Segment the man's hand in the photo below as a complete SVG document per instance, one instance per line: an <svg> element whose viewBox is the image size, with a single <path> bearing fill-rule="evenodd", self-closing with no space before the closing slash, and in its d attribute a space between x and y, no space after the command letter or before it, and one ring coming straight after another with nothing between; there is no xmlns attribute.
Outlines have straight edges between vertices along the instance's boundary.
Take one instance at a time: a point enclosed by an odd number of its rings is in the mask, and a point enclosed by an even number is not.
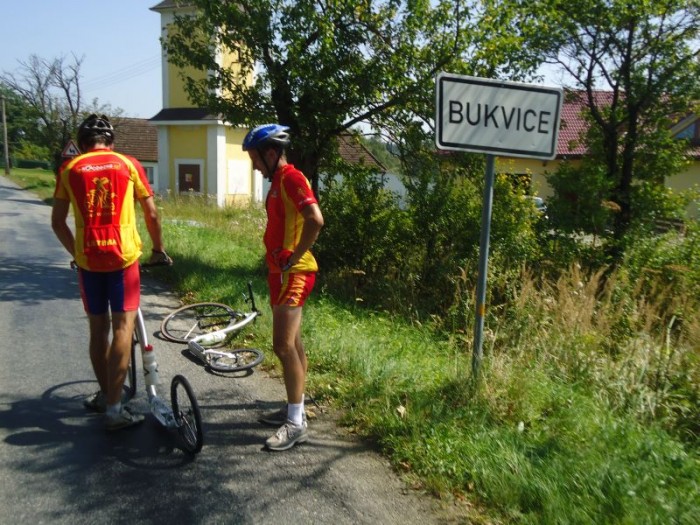
<svg viewBox="0 0 700 525"><path fill-rule="evenodd" d="M169 266L173 265L173 260L168 255L165 251L159 251L153 250L151 256L146 264L150 266Z"/></svg>
<svg viewBox="0 0 700 525"><path fill-rule="evenodd" d="M274 251L272 255L275 263L280 269L283 273L289 270L293 264L290 259L293 254L292 250L286 250L281 248Z"/></svg>

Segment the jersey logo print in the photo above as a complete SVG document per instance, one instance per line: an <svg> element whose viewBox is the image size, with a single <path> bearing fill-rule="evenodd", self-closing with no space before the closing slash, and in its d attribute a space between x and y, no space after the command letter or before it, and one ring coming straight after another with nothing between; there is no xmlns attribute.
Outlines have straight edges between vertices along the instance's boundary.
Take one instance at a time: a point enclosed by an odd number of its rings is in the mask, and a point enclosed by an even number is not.
<svg viewBox="0 0 700 525"><path fill-rule="evenodd" d="M86 196L86 208L90 218L104 214L113 215L115 210L114 198L117 197L115 193L110 191L110 180L106 177L96 177L91 180L96 187L88 192Z"/></svg>

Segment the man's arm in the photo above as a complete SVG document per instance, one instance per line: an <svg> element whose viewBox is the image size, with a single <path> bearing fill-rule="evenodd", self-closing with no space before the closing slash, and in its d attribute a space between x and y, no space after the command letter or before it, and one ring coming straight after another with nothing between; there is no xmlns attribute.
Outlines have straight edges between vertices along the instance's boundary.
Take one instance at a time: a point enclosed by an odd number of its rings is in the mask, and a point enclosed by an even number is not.
<svg viewBox="0 0 700 525"><path fill-rule="evenodd" d="M317 239L320 232L324 224L324 220L319 206L316 202L303 208L300 212L304 220L301 234L299 242L294 252L289 259L290 265L296 264L306 252L310 249Z"/></svg>
<svg viewBox="0 0 700 525"><path fill-rule="evenodd" d="M147 229L152 242L152 247L154 251L161 252L165 252L163 242L161 225L155 201L153 197L151 196L139 200L143 211Z"/></svg>
<svg viewBox="0 0 700 525"><path fill-rule="evenodd" d="M58 198L54 198L54 202L52 210L51 222L52 228L55 234L60 242L73 258L75 258L75 241L73 233L67 223L67 218L70 206L70 201L68 200Z"/></svg>
<svg viewBox="0 0 700 525"><path fill-rule="evenodd" d="M153 253L149 259L147 264L152 265L172 265L173 261L165 251L162 235L161 225L156 205L153 196L149 196L139 200L143 211L147 229L152 242Z"/></svg>

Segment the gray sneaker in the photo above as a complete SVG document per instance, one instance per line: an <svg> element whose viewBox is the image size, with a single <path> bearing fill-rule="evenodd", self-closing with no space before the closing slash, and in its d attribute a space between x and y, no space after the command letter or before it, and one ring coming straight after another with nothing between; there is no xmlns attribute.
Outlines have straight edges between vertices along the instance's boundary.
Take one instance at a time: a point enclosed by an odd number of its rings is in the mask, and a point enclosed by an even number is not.
<svg viewBox="0 0 700 525"><path fill-rule="evenodd" d="M105 413L107 408L106 395L101 391L97 391L97 392L83 401L84 407L89 410L98 413ZM126 392L122 392L121 400L123 404L130 400Z"/></svg>
<svg viewBox="0 0 700 525"><path fill-rule="evenodd" d="M83 404L86 409L99 413L106 413L106 397L102 390L98 391L90 397L84 400Z"/></svg>
<svg viewBox="0 0 700 525"><path fill-rule="evenodd" d="M308 437L307 427L305 425L297 426L288 421L283 425L281 426L273 436L266 440L266 444L267 448L273 451L284 451L294 446L295 444L307 441Z"/></svg>
<svg viewBox="0 0 700 525"><path fill-rule="evenodd" d="M132 413L130 408L122 405L121 411L115 416L105 415L105 428L109 431L113 431L133 426L138 424L144 421L144 415Z"/></svg>
<svg viewBox="0 0 700 525"><path fill-rule="evenodd" d="M258 419L260 422L269 426L278 427L285 424L287 420L288 411L286 403L282 408L275 411L269 412ZM305 410L302 416L303 420L303 425L308 426L306 411Z"/></svg>
<svg viewBox="0 0 700 525"><path fill-rule="evenodd" d="M282 408L265 414L259 418L259 421L264 424L276 427L283 425L287 420L287 405L285 404Z"/></svg>

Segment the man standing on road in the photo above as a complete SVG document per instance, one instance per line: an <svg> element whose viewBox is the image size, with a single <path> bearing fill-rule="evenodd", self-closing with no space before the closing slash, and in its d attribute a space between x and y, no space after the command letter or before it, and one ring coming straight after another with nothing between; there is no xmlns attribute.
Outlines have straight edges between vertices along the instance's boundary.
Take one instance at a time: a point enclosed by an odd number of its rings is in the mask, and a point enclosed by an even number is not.
<svg viewBox="0 0 700 525"><path fill-rule="evenodd" d="M114 130L107 117L92 114L83 121L78 130L78 146L84 153L62 164L57 178L52 215L52 228L61 243L73 258L78 268L79 287L89 324L89 350L92 366L101 390L84 402L86 408L105 414L105 425L108 431L124 428L143 422L143 415L135 414L121 404L121 394L128 367L136 314L140 300L140 272L138 260L141 255L141 241L136 228L135 199L139 201L144 213L147 230L152 241L153 251L150 262L172 264L164 250L161 227L153 196L144 169L136 159L113 151ZM72 204L75 223L75 237L67 223L67 215ZM109 344L110 323L113 341Z"/></svg>
<svg viewBox="0 0 700 525"><path fill-rule="evenodd" d="M289 143L288 127L275 124L267 124L255 128L248 133L243 142L243 150L248 152L254 167L272 182L266 198L267 223L264 239L270 296L273 315L273 349L282 365L288 404L282 409L261 418L262 422L280 427L276 433L265 442L270 450L279 451L286 450L307 440L307 426L304 414L304 393L307 369L307 359L301 339L302 308L314 285L318 267L315 259L309 250L317 238L324 222L318 203L306 177L286 160L285 149Z"/></svg>

